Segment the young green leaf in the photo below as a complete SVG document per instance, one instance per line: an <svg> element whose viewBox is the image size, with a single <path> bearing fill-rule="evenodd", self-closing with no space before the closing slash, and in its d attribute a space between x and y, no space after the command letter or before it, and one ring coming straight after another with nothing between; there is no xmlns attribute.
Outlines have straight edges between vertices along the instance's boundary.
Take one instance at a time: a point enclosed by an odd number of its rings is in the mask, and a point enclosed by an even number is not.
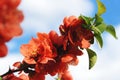
<svg viewBox="0 0 120 80"><path fill-rule="evenodd" d="M93 50L90 49L86 49L88 53L89 61L89 69L91 69L95 64L97 59L97 55L96 54Z"/></svg>
<svg viewBox="0 0 120 80"><path fill-rule="evenodd" d="M62 80L60 78L56 78L56 80Z"/></svg>
<svg viewBox="0 0 120 80"><path fill-rule="evenodd" d="M95 26L97 26L103 22L103 21L102 17L96 14L95 17L95 24L94 22Z"/></svg>
<svg viewBox="0 0 120 80"><path fill-rule="evenodd" d="M95 37L97 41L101 48L103 47L103 40L101 35L99 34L94 34Z"/></svg>
<svg viewBox="0 0 120 80"><path fill-rule="evenodd" d="M90 21L94 20L90 17L87 17L82 15L78 17L81 18L85 21L87 25L90 25Z"/></svg>
<svg viewBox="0 0 120 80"><path fill-rule="evenodd" d="M1 80L2 80L1 76L0 79Z"/></svg>
<svg viewBox="0 0 120 80"><path fill-rule="evenodd" d="M104 23L99 24L101 25L96 26L99 30L102 34L106 29L107 25Z"/></svg>
<svg viewBox="0 0 120 80"><path fill-rule="evenodd" d="M100 36L101 32L102 31L98 30L100 29L94 26L91 27L91 28L94 32L95 34L99 34Z"/></svg>
<svg viewBox="0 0 120 80"><path fill-rule="evenodd" d="M108 25L106 29L106 31L110 33L113 37L117 39L116 32L113 26L112 25Z"/></svg>
<svg viewBox="0 0 120 80"><path fill-rule="evenodd" d="M99 0L95 0L97 1L98 9L98 10L97 14L100 15L101 15L106 12L106 8L103 3Z"/></svg>

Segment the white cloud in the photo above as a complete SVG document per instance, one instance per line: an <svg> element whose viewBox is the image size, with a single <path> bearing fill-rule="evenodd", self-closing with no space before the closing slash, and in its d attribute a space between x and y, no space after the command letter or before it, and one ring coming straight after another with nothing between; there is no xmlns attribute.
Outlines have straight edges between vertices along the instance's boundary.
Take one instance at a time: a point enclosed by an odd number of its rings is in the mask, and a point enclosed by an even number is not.
<svg viewBox="0 0 120 80"><path fill-rule="evenodd" d="M5 57L4 58L0 58L0 75L1 75L9 70L9 67L12 67L13 64L18 61L22 61L23 57L23 56L18 53L11 53L9 54Z"/></svg>
<svg viewBox="0 0 120 80"><path fill-rule="evenodd" d="M78 16L81 14L86 15L91 15L94 9L93 6L92 2L88 0L22 0L22 2L20 6L18 7L23 10L25 17L25 18L22 25L25 32L29 33L32 32L39 32L37 31L47 32L52 29L57 30L58 30L59 25L62 23L64 17L67 16L73 15Z"/></svg>

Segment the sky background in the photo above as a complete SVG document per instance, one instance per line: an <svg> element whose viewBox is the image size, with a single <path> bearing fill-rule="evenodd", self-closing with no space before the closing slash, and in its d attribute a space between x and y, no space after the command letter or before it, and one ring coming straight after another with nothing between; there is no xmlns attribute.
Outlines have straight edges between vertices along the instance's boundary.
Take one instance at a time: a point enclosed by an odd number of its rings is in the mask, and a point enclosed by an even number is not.
<svg viewBox="0 0 120 80"><path fill-rule="evenodd" d="M0 58L0 74L1 74L7 71L9 67L9 65L11 65L16 61L22 61L23 57L19 52L21 43L22 44L26 44L32 37L36 37L36 33L39 32L43 32L47 33L51 30L55 30L55 31L59 32L59 25L63 23L63 21L64 17L73 15L78 16L81 14L86 16L90 16L90 17L94 16L97 11L97 7L96 0L22 0L22 1L19 7L23 12L25 17L24 21L21 24L22 27L24 32L21 36L13 39L9 42L7 43L9 51L9 52L8 56L4 58ZM116 40L111 36L107 33L105 33L103 34L104 44L103 48L101 49L96 45L97 43L91 46L91 50L92 49L97 52L98 57L96 65L90 70L88 70L88 57L86 52L85 51L84 55L79 57L79 65L77 66L70 66L70 70L72 75L73 75L74 80L120 80L120 38L120 4L120 0L101 0L105 5L107 9L107 12L104 14L102 16L105 22L114 26L115 27L118 38L118 40ZM49 76L48 75L46 80L55 80L51 77Z"/></svg>

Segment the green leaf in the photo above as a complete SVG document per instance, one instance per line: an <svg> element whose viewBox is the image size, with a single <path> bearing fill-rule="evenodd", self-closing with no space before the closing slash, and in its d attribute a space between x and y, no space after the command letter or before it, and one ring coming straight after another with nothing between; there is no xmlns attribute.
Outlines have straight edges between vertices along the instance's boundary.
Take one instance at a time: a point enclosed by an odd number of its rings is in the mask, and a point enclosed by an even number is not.
<svg viewBox="0 0 120 80"><path fill-rule="evenodd" d="M93 26L91 28L94 32L96 34L101 34L101 32L97 27Z"/></svg>
<svg viewBox="0 0 120 80"><path fill-rule="evenodd" d="M94 42L94 37L91 41L90 39L90 43L93 44Z"/></svg>
<svg viewBox="0 0 120 80"><path fill-rule="evenodd" d="M101 35L99 34L94 34L95 37L97 41L101 48L103 47L103 40Z"/></svg>
<svg viewBox="0 0 120 80"><path fill-rule="evenodd" d="M113 26L112 25L108 25L106 29L106 31L110 33L115 39L117 39L116 32Z"/></svg>
<svg viewBox="0 0 120 80"><path fill-rule="evenodd" d="M97 1L98 9L98 10L97 14L100 15L101 15L106 12L106 8L103 3L99 0L95 0Z"/></svg>
<svg viewBox="0 0 120 80"><path fill-rule="evenodd" d="M55 78L55 80L62 80L59 78Z"/></svg>
<svg viewBox="0 0 120 80"><path fill-rule="evenodd" d="M2 80L1 76L0 79L1 80Z"/></svg>
<svg viewBox="0 0 120 80"><path fill-rule="evenodd" d="M86 24L89 25L90 25L90 21L94 20L90 17L87 17L82 15L78 17L80 18L79 19L83 18L81 19L85 20Z"/></svg>
<svg viewBox="0 0 120 80"><path fill-rule="evenodd" d="M85 28L89 29L89 26L85 24L82 24L82 27Z"/></svg>
<svg viewBox="0 0 120 80"><path fill-rule="evenodd" d="M94 26L92 26L92 30L94 31L94 35L97 41L101 48L102 48L103 44L102 36L101 35L102 29L98 28Z"/></svg>
<svg viewBox="0 0 120 80"><path fill-rule="evenodd" d="M102 34L106 29L107 25L104 23L99 24L101 25L96 26L99 30Z"/></svg>
<svg viewBox="0 0 120 80"><path fill-rule="evenodd" d="M89 69L91 69L95 64L97 59L97 55L96 54L93 50L90 49L86 49L88 53L89 61Z"/></svg>
<svg viewBox="0 0 120 80"><path fill-rule="evenodd" d="M102 23L103 21L102 17L96 14L95 17L95 24L94 22L95 26L96 26Z"/></svg>

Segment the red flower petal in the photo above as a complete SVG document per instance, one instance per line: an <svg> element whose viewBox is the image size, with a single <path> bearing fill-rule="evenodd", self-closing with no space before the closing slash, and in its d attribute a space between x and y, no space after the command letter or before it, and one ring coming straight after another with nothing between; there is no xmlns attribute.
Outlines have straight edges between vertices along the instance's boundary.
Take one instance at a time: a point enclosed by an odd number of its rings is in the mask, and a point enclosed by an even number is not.
<svg viewBox="0 0 120 80"><path fill-rule="evenodd" d="M65 26L67 27L70 26L71 22L72 22L77 19L76 16L71 16L69 17L65 17L63 21Z"/></svg>
<svg viewBox="0 0 120 80"><path fill-rule="evenodd" d="M33 52L34 50L35 49L31 46L33 45L27 44L23 44L20 48L20 52L21 52L23 56L29 56L29 57L36 54Z"/></svg>
<svg viewBox="0 0 120 80"><path fill-rule="evenodd" d="M65 55L61 58L62 63L63 62L71 62L69 61L73 60L74 56L74 54L67 54Z"/></svg>
<svg viewBox="0 0 120 80"><path fill-rule="evenodd" d="M4 44L6 43L1 43L0 41L0 57L5 57L7 54L8 50L6 45Z"/></svg>
<svg viewBox="0 0 120 80"><path fill-rule="evenodd" d="M46 57L42 58L43 59L39 58L38 62L44 64L48 63L49 60L56 61L52 58Z"/></svg>
<svg viewBox="0 0 120 80"><path fill-rule="evenodd" d="M13 38L13 37L18 36L22 34L22 30L19 24L14 24L9 23L5 24L5 25L1 30L0 35L1 35L3 40L8 41Z"/></svg>
<svg viewBox="0 0 120 80"><path fill-rule="evenodd" d="M27 75L23 74L22 73L19 77L20 79L25 80L29 80L29 77Z"/></svg>
<svg viewBox="0 0 120 80"><path fill-rule="evenodd" d="M16 62L12 65L15 67L20 68L21 64L21 62Z"/></svg>
<svg viewBox="0 0 120 80"><path fill-rule="evenodd" d="M69 71L66 71L66 73L65 71L63 75L62 73L62 77L61 80L73 80L73 79Z"/></svg>
<svg viewBox="0 0 120 80"><path fill-rule="evenodd" d="M87 40L83 38L81 42L81 47L84 48L89 48L90 46L90 42Z"/></svg>
<svg viewBox="0 0 120 80"><path fill-rule="evenodd" d="M6 0L1 0L0 3L0 8L4 6L6 2Z"/></svg>
<svg viewBox="0 0 120 80"><path fill-rule="evenodd" d="M77 57L76 57L71 61L70 60L69 64L74 66L78 65L79 61Z"/></svg>
<svg viewBox="0 0 120 80"><path fill-rule="evenodd" d="M45 80L45 75L38 73L36 73L31 76L29 76L29 80Z"/></svg>
<svg viewBox="0 0 120 80"><path fill-rule="evenodd" d="M50 31L49 36L53 44L57 45L58 46L64 45L63 44L63 42L64 38L63 40L64 36L58 36L58 34L54 31Z"/></svg>
<svg viewBox="0 0 120 80"><path fill-rule="evenodd" d="M12 37L21 35L22 33L22 29L19 24L15 24L7 23L5 27L4 33L8 33L10 35L6 35Z"/></svg>
<svg viewBox="0 0 120 80"><path fill-rule="evenodd" d="M79 56L80 56L84 53L77 47L79 46L71 46L67 49L69 49L68 53L73 54Z"/></svg>
<svg viewBox="0 0 120 80"><path fill-rule="evenodd" d="M36 64L36 60L35 62L34 58L25 57L24 60L26 63L31 64Z"/></svg>
<svg viewBox="0 0 120 80"><path fill-rule="evenodd" d="M8 3L9 7L14 8L15 8L20 4L21 0L8 0Z"/></svg>

